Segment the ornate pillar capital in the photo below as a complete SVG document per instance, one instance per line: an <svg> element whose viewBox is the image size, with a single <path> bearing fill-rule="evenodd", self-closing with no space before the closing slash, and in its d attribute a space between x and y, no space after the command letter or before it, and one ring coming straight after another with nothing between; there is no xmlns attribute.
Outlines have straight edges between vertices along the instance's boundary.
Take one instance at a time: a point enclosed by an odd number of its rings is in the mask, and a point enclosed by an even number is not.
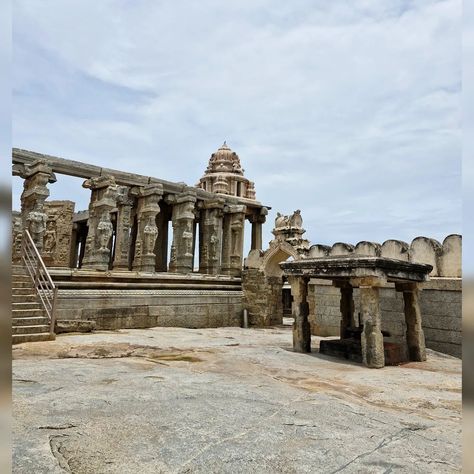
<svg viewBox="0 0 474 474"><path fill-rule="evenodd" d="M38 160L28 166L25 166L21 171L20 176L24 178L24 188L21 197L21 216L23 229L28 229L40 253L43 248L43 242L46 229L47 215L44 211L44 203L50 193L47 184L56 182L56 178L51 168L48 164L46 160Z"/></svg>

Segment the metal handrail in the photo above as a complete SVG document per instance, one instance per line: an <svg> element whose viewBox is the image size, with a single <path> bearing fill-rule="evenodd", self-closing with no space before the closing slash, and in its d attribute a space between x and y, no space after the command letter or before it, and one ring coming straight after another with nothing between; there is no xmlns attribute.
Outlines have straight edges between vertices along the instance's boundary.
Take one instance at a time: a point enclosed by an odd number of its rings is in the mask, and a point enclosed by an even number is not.
<svg viewBox="0 0 474 474"><path fill-rule="evenodd" d="M57 288L54 283L33 240L28 230L24 230L22 242L22 259L31 278L34 284L35 289L38 295L49 320L50 328L50 334L54 335L55 316L55 312L57 297Z"/></svg>

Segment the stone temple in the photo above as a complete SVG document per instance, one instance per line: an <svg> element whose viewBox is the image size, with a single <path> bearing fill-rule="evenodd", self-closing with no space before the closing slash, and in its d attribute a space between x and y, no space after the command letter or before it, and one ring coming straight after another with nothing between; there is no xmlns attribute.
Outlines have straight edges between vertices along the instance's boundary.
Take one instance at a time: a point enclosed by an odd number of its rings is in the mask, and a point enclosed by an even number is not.
<svg viewBox="0 0 474 474"><path fill-rule="evenodd" d="M122 171L105 168L19 149L13 150L13 174L24 179L21 208L13 217L13 261L23 283L14 296L13 342L22 342L52 338L59 332L166 326L193 328L241 326L245 323L253 327L281 325L285 314L295 319L295 334L304 334L305 342L295 340L295 347L309 347L309 335L351 337L341 345L332 345L331 353L362 362L362 347L370 316L377 333L378 348L391 363L410 360L413 326L419 344L457 356L461 355L461 235L449 235L442 244L430 238L418 237L411 244L390 239L383 243L361 242L355 245L339 242L331 246L310 243L304 236L302 213L299 209L287 217L277 212L273 231L274 237L266 250L262 245L262 227L271 208L256 199L255 184L246 177L238 155L225 143L211 155L205 172L195 187ZM74 201L48 201L49 190L63 174L84 178L83 187L91 191L88 210L76 212ZM328 258L341 265L355 265L332 275L317 268ZM377 300L374 307L364 308L363 286L370 283ZM302 321L299 315L301 282L291 276L297 273L303 278L307 310ZM399 267L399 276L383 273L388 264L384 259L397 260ZM248 227L251 252L244 260L243 249ZM371 272L359 266L361 257L374 266ZM415 320L408 319L407 308L413 306ZM31 283L27 299L21 295ZM298 273L296 267L304 264L305 270Z"/></svg>
<svg viewBox="0 0 474 474"><path fill-rule="evenodd" d="M305 201L292 213L275 212L271 241L263 246L262 229L272 208L243 170L239 156L225 143L210 157L206 171L195 186L14 148L12 175L23 178L22 208L12 213L12 319L14 370L14 472L203 472L438 472L458 472L460 467L461 248L462 236L450 233L442 242L421 235L408 243L390 238L382 242L336 242L331 245L310 242L303 225ZM80 177L91 198L87 209L76 209L74 189L70 189L71 200L50 200L50 190L64 176ZM244 256L244 240L250 242L250 252Z"/></svg>

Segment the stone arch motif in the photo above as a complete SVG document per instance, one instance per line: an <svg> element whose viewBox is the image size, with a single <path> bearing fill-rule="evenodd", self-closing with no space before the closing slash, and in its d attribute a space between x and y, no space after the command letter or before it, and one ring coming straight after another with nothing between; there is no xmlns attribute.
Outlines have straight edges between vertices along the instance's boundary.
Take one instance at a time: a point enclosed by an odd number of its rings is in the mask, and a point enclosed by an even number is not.
<svg viewBox="0 0 474 474"><path fill-rule="evenodd" d="M278 264L286 260L291 257L296 260L300 259L301 257L295 249L291 245L286 242L278 242L278 245L271 247L264 253L262 261L262 268L264 272L267 276L277 277L281 278L283 271Z"/></svg>
<svg viewBox="0 0 474 474"><path fill-rule="evenodd" d="M273 232L275 239L271 241L268 249L264 252L253 249L245 260L242 275L243 305L248 312L249 325L262 327L280 324L283 322L283 272L278 264L290 258L297 260L305 257L310 243L301 237L305 230L301 228L302 220L298 210L291 216L284 216L278 213Z"/></svg>

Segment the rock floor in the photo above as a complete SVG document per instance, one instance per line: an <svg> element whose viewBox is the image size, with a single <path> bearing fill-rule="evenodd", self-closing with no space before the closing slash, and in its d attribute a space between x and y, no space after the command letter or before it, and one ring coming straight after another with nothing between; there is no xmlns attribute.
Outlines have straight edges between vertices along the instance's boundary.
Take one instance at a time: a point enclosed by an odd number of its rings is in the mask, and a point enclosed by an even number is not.
<svg viewBox="0 0 474 474"><path fill-rule="evenodd" d="M461 360L430 351L428 361L377 370L318 354L319 338L313 337L313 354L298 354L291 351L291 329L282 327L263 329L221 328L205 329L159 328L58 336L55 341L20 344L13 347L13 465L16 473L256 473L436 473L461 472Z"/></svg>

